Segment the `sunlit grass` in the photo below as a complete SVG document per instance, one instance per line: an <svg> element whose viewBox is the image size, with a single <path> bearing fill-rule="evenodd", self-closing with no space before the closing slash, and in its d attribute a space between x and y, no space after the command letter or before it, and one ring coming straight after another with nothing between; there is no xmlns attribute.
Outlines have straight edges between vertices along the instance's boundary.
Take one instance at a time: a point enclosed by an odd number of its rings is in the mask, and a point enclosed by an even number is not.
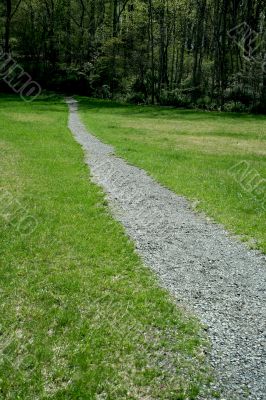
<svg viewBox="0 0 266 400"><path fill-rule="evenodd" d="M0 399L77 399L81 400L118 399L194 399L209 378L203 349L205 345L198 322L176 306L173 301L158 285L152 273L142 265L122 228L110 215L103 196L98 187L90 183L81 148L73 139L67 128L67 108L60 98L42 99L28 105L13 96L0 98L0 132L1 166L0 187L11 195L27 213L35 218L38 224L36 230L28 236L24 236L17 230L16 219L6 204L0 203L0 244L1 258L0 271L1 279L0 302Z"/></svg>
<svg viewBox="0 0 266 400"><path fill-rule="evenodd" d="M250 246L266 251L265 223L266 217L265 202L265 183L264 194L258 199L252 192L248 192L229 172L230 168L239 162L244 161L250 166L250 170L256 171L261 180L266 180L266 117L244 114L214 113L189 110L183 110L155 107L135 106L125 105L104 101L79 98L81 115L88 128L97 136L105 142L115 146L116 153L132 163L144 169L157 180L177 193L185 195L197 205L198 209L203 210L216 221L223 224L234 233L240 235L245 240L249 241Z"/></svg>

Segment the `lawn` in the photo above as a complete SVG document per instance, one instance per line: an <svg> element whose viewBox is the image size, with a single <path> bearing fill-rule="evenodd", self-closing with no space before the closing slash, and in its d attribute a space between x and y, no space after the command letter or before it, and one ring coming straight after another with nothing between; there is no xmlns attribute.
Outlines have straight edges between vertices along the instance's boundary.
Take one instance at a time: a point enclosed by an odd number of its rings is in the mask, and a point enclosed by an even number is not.
<svg viewBox="0 0 266 400"><path fill-rule="evenodd" d="M89 400L150 399L194 399L209 380L210 374L205 362L205 340L199 323L177 306L164 290L160 289L154 276L141 262L119 223L112 219L101 190L89 181L89 172L84 163L82 150L72 137L67 127L67 108L60 97L53 96L40 98L29 104L14 96L0 96L0 163L1 167L0 186L0 305L0 399L72 399ZM90 107L90 112L83 115L93 130L106 141L113 142L121 155L151 172L159 180L179 191L178 178L182 176L182 188L187 178L181 174L187 167L181 167L180 157L188 167L191 155L184 150L176 151L172 148L170 156L167 150L176 136L170 132L160 137L163 122L173 125L180 114L186 121L189 114L166 111L162 113L162 122L152 132L152 123L159 120L159 109L102 107L84 100L83 109ZM195 176L186 189L192 191L193 184L199 179ZM255 162L259 157L251 153L250 158ZM260 220L253 230L259 233ZM257 120L262 135L262 120ZM193 169L201 162L194 159ZM172 158L171 169L166 161ZM139 128L134 127L135 121L139 121ZM186 176L194 176L188 170ZM257 162L258 169L264 165ZM205 170L202 165L199 175Z"/></svg>
<svg viewBox="0 0 266 400"><path fill-rule="evenodd" d="M80 97L80 112L83 120L90 131L106 143L114 145L117 154L131 163L144 169L160 183L191 200L194 208L204 212L214 220L222 224L233 233L239 235L241 239L247 241L249 246L266 252L265 222L266 218L266 117L253 115L206 112L159 107L123 105L109 101L95 100Z"/></svg>

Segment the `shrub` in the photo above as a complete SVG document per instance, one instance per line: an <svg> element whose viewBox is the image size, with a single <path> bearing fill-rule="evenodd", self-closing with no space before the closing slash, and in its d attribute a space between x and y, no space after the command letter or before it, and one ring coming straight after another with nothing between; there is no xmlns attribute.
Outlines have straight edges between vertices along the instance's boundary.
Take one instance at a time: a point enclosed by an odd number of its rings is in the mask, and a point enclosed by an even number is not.
<svg viewBox="0 0 266 400"><path fill-rule="evenodd" d="M145 104L145 97L143 93L139 92L135 92L134 94L134 92L127 97L127 102L128 102L132 104Z"/></svg>
<svg viewBox="0 0 266 400"><path fill-rule="evenodd" d="M211 103L211 98L208 96L203 96L205 97L201 97L196 100L196 103L197 107L204 109L208 109L208 108Z"/></svg>
<svg viewBox="0 0 266 400"><path fill-rule="evenodd" d="M169 91L165 90L163 90L160 96L159 101L160 105L168 106L183 107L188 108L192 106L192 104L190 96L180 93L180 91L176 90Z"/></svg>
<svg viewBox="0 0 266 400"><path fill-rule="evenodd" d="M217 111L219 108L218 104L216 102L213 101L205 108L209 111Z"/></svg>
<svg viewBox="0 0 266 400"><path fill-rule="evenodd" d="M255 104L251 107L250 112L257 114L266 114L266 104L261 103L263 102L259 102Z"/></svg>
<svg viewBox="0 0 266 400"><path fill-rule="evenodd" d="M247 107L242 103L239 101L235 102L233 101L229 101L224 104L223 110L229 112L245 112L249 111Z"/></svg>

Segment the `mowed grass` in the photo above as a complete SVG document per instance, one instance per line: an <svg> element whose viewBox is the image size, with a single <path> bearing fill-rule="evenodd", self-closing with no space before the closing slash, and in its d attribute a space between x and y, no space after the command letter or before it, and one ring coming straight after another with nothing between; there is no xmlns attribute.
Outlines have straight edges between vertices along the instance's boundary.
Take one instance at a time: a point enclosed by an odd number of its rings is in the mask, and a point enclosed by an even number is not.
<svg viewBox="0 0 266 400"><path fill-rule="evenodd" d="M79 98L81 116L87 126L92 132L106 143L114 145L117 154L131 163L144 169L160 183L193 201L193 205L199 210L203 210L206 214L248 242L250 246L266 252L266 237L265 233L266 207L266 117L262 116L181 110L159 107L121 105L114 102ZM233 169L237 163L241 163L239 168Z"/></svg>
<svg viewBox="0 0 266 400"><path fill-rule="evenodd" d="M209 381L209 371L205 363L205 351L206 345L201 328L196 320L177 307L164 290L160 289L154 276L140 261L119 223L115 222L109 212L101 190L90 182L80 146L75 142L67 128L67 108L62 99L54 97L40 99L28 105L15 96L0 96L0 162L1 168L0 183L0 248L1 256L0 273L1 277L0 298L0 399L77 399L81 400L120 399L194 399Z"/></svg>

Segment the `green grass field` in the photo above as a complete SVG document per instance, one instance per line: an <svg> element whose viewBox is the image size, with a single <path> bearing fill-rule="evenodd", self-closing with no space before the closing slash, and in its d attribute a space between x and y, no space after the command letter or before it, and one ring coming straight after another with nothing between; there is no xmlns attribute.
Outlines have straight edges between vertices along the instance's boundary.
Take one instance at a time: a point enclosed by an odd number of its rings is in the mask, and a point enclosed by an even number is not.
<svg viewBox="0 0 266 400"><path fill-rule="evenodd" d="M159 182L179 194L184 195L193 201L193 205L199 210L203 210L206 214L229 229L232 233L240 235L242 239L247 241L251 247L260 249L266 253L266 237L265 233L266 209L266 117L262 116L205 112L155 107L122 105L108 101L80 98L80 112L83 120L89 129L97 136L106 143L114 145L117 154L131 163L144 169ZM247 176L244 180L240 179L243 175L238 173L232 174L230 169L239 163L245 167Z"/></svg>
<svg viewBox="0 0 266 400"><path fill-rule="evenodd" d="M41 98L29 105L16 97L0 96L0 147L1 155L0 227L1 277L0 300L0 399L72 399L86 400L153 399L193 399L209 380L209 371L205 363L204 348L206 344L199 323L173 304L172 300L158 285L152 273L142 265L119 223L112 220L101 190L90 182L80 146L74 141L67 127L67 107L59 97ZM170 168L162 162L167 159L167 139L151 141L149 127L127 128L121 122L132 124L136 121L152 123L151 110L132 108L136 115L131 115L130 108L99 108L96 103L89 103L94 108L86 116L91 126L103 139L116 143L120 154L155 173L158 179L167 178L165 183L178 189L176 172L182 173L178 153L172 152L172 175L162 173ZM98 115L107 119L106 124L97 122ZM146 156L152 148L157 149L155 155ZM162 122L168 116L166 111L162 116ZM155 167L150 164L156 160ZM147 138L142 136L147 131Z"/></svg>

